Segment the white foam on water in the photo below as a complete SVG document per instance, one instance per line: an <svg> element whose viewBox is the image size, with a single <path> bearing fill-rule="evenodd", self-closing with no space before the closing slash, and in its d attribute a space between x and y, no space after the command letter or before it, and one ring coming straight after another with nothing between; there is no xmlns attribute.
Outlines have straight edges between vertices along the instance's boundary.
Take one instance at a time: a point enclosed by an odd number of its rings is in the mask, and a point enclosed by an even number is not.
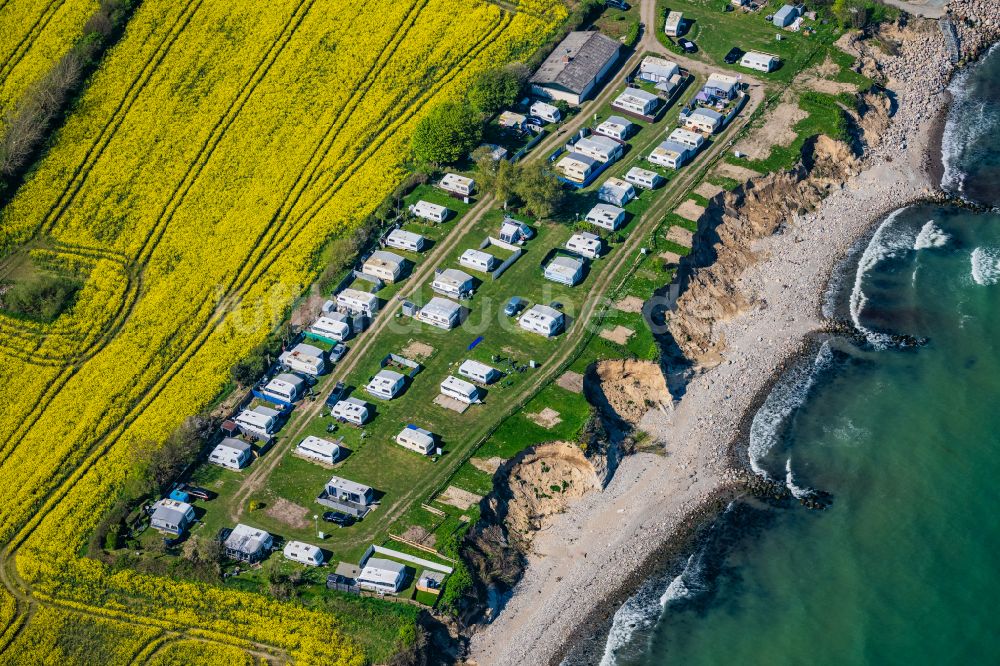
<svg viewBox="0 0 1000 666"><path fill-rule="evenodd" d="M791 457L786 459L785 471L786 469L785 485L795 499L804 499L810 497L815 493L810 489L799 486L795 483L794 476L791 465Z"/></svg>
<svg viewBox="0 0 1000 666"><path fill-rule="evenodd" d="M982 286L988 286L997 284L1000 280L1000 249L996 248L992 248L976 247L971 254L971 271L972 279L978 284Z"/></svg>
<svg viewBox="0 0 1000 666"><path fill-rule="evenodd" d="M942 247L950 240L950 236L934 223L934 220L928 220L922 227L915 240L913 247L914 250L919 250Z"/></svg>
<svg viewBox="0 0 1000 666"><path fill-rule="evenodd" d="M891 344L892 340L891 336L868 329L861 323L861 314L868 301L862 289L865 275L882 261L899 256L904 252L912 250L917 240L911 228L898 229L894 223L907 208L901 208L889 215L876 231L862 254L857 266L854 284L849 301L849 308L852 321L856 329L877 349L887 349Z"/></svg>
<svg viewBox="0 0 1000 666"><path fill-rule="evenodd" d="M961 168L960 163L965 150L969 147L977 145L981 138L997 130L997 117L989 113L987 101L976 97L969 82L974 70L967 68L959 72L953 79L948 88L952 101L942 138L942 162L944 169L941 185L943 189L960 195L964 190L967 175ZM999 45L995 44L983 59L988 58Z"/></svg>
<svg viewBox="0 0 1000 666"><path fill-rule="evenodd" d="M828 366L834 357L828 340L822 344L812 365L795 368L785 375L772 389L751 422L749 439L748 454L750 465L755 473L773 480L764 467L763 460L779 440L781 427L792 413L804 404L813 385L818 372Z"/></svg>
<svg viewBox="0 0 1000 666"><path fill-rule="evenodd" d="M704 561L710 545L710 539L704 539L700 547L688 558L681 573L672 579L661 593L657 593L662 580L653 579L647 580L636 594L631 597L616 611L599 666L615 666L619 651L631 642L637 630L652 628L671 603L689 598L704 591L707 587L704 580ZM722 515L732 509L734 503L730 503ZM716 530L717 522L709 529Z"/></svg>

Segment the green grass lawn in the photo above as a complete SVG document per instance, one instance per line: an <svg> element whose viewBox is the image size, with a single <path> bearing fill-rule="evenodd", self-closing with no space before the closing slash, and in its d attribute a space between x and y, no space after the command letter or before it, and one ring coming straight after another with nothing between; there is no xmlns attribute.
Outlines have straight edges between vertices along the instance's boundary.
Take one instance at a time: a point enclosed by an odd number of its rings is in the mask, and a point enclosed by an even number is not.
<svg viewBox="0 0 1000 666"><path fill-rule="evenodd" d="M661 42L670 44L663 31L663 18L665 10L682 11L689 30L683 37L695 42L700 50L692 56L728 70L745 73L769 82L788 83L801 69L821 63L835 40L844 32L831 21L825 25L818 21L805 20L805 25L815 27L817 32L812 36L778 29L764 17L778 10L784 3L774 0L766 7L755 13L722 10L729 4L727 0L658 0L656 33ZM783 63L779 69L766 74L724 63L724 57L733 46L745 51L756 50L778 55ZM777 33L782 35L781 41L776 40Z"/></svg>

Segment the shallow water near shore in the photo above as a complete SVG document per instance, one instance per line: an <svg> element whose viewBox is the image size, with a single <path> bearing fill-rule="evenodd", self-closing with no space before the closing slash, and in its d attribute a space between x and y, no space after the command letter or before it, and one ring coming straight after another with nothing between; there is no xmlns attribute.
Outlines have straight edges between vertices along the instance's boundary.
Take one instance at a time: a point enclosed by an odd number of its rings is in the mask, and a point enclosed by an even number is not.
<svg viewBox="0 0 1000 666"><path fill-rule="evenodd" d="M732 505L703 535L700 546L683 565L652 579L618 614L601 663L635 666L741 663L881 664L1000 663L1000 618L993 609L1000 594L997 554L1000 550L1000 523L993 514L1000 495L1000 259L1000 214L949 206L915 206L893 213L859 252L844 277L841 311L852 318L863 340L831 339L782 378L752 421L749 457L755 470L787 485L794 497L809 497L818 488L833 495L827 511L809 511L794 502L775 507L752 501ZM1000 132L964 131L955 126L1000 127L1000 49L996 49L952 89L957 99L979 101L955 106L945 136L965 144L944 147L954 194L992 205L1000 201Z"/></svg>

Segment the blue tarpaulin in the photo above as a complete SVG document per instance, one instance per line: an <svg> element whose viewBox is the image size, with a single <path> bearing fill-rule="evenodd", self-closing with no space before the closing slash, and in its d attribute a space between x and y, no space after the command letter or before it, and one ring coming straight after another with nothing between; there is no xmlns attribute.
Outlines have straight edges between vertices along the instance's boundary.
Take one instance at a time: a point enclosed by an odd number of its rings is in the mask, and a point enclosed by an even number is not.
<svg viewBox="0 0 1000 666"><path fill-rule="evenodd" d="M468 350L472 350L475 347L484 339L483 336L479 336L468 346Z"/></svg>

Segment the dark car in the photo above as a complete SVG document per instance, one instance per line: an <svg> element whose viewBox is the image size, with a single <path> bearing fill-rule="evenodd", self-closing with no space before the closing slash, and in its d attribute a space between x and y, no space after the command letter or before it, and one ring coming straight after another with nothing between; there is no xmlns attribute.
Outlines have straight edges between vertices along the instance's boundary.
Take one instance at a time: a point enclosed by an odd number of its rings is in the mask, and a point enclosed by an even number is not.
<svg viewBox="0 0 1000 666"><path fill-rule="evenodd" d="M507 303L504 309L504 314L509 317L515 316L524 308L524 300L517 296L513 296Z"/></svg>
<svg viewBox="0 0 1000 666"><path fill-rule="evenodd" d="M328 356L332 363L336 363L340 361L346 353L348 349L346 345L342 343L338 343L329 351Z"/></svg>
<svg viewBox="0 0 1000 666"><path fill-rule="evenodd" d="M348 526L354 523L355 521L354 517L338 511L328 511L323 514L324 521L332 523L342 527Z"/></svg>
<svg viewBox="0 0 1000 666"><path fill-rule="evenodd" d="M691 41L687 39L680 39L679 43L683 50L687 53L693 53L697 51L697 46Z"/></svg>
<svg viewBox="0 0 1000 666"><path fill-rule="evenodd" d="M342 382L338 382L325 401L326 406L332 408L341 400L346 390L346 385Z"/></svg>
<svg viewBox="0 0 1000 666"><path fill-rule="evenodd" d="M553 301L548 305L551 307L557 310L562 310L564 306L561 302L557 301Z"/></svg>
<svg viewBox="0 0 1000 666"><path fill-rule="evenodd" d="M195 498L208 501L212 496L211 492L206 489L200 487L187 485L183 485L180 489Z"/></svg>
<svg viewBox="0 0 1000 666"><path fill-rule="evenodd" d="M737 47L733 47L726 55L723 60L728 64L736 64L744 54L744 51L743 51Z"/></svg>
<svg viewBox="0 0 1000 666"><path fill-rule="evenodd" d="M605 5L609 7L615 8L624 11L630 10L630 5L622 0L605 0Z"/></svg>

